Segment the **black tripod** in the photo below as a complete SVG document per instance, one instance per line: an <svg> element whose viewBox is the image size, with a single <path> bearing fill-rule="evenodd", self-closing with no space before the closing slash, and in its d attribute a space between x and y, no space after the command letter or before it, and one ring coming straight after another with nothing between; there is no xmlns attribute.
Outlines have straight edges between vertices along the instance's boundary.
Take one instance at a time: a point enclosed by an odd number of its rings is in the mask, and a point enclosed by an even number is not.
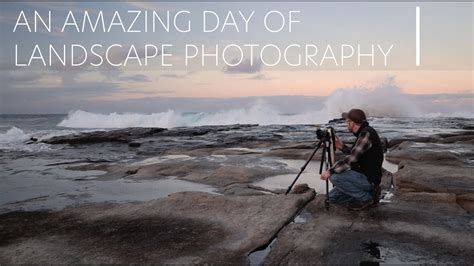
<svg viewBox="0 0 474 266"><path fill-rule="evenodd" d="M299 173L288 188L285 194L286 195L289 193L296 182L314 156L321 146L323 150L319 171L319 174L321 174L323 169L323 163L325 166L325 170L328 170L334 163L335 158L334 155L335 148L334 150L335 136L334 131L332 127L328 127L326 131L321 131L323 130L318 129L317 134L319 141L316 146L312 153L305 163L301 168ZM325 206L327 210L329 207L329 180L326 180L326 195Z"/></svg>

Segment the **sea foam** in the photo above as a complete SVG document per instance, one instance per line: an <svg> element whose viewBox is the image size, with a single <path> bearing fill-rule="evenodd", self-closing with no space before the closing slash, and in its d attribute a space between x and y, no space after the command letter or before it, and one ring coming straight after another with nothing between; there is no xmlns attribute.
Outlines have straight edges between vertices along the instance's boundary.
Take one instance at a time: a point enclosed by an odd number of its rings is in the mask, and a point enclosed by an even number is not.
<svg viewBox="0 0 474 266"><path fill-rule="evenodd" d="M364 109L369 117L387 117L391 118L410 117L419 117L432 118L435 114L421 108L419 102L414 102L413 97L404 93L394 83L390 78L373 86L338 89L325 98L323 105L314 99L314 106L309 101L309 106L301 106L297 99L293 97L288 97L283 111L281 104L275 103L263 98L249 98L247 103L240 108L220 109L204 112L182 112L171 110L147 114L133 113L113 113L105 114L93 113L80 110L71 111L66 119L60 122L57 126L72 128L104 129L134 127L158 127L169 128L183 126L242 124L258 124L262 125L279 124L291 125L296 124L323 124L334 118L339 118L341 113L352 108ZM472 112L441 112L434 116L450 116L473 117ZM288 110L288 106L293 106L293 110ZM426 104L430 104L428 99Z"/></svg>
<svg viewBox="0 0 474 266"><path fill-rule="evenodd" d="M22 130L18 128L14 127L12 127L6 132L2 134L0 134L0 144L11 143L20 143L30 139L29 135L27 134Z"/></svg>
<svg viewBox="0 0 474 266"><path fill-rule="evenodd" d="M46 151L52 150L50 145L41 142L42 140L51 138L51 137L64 135L75 134L77 133L77 131L71 130L41 130L30 132L26 132L19 128L15 127L11 127L9 130L4 133L0 133L0 150L9 151L17 150L33 152ZM34 138L37 141L33 141Z"/></svg>

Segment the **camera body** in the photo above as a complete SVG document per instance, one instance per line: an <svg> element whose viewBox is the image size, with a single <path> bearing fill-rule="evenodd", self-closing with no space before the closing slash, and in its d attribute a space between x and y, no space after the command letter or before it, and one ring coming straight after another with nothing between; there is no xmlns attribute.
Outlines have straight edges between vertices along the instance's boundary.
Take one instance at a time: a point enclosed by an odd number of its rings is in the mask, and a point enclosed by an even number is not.
<svg viewBox="0 0 474 266"><path fill-rule="evenodd" d="M318 128L316 131L316 135L318 140L325 141L333 140L332 139L334 135L335 137L334 130L332 127L326 127L328 128Z"/></svg>

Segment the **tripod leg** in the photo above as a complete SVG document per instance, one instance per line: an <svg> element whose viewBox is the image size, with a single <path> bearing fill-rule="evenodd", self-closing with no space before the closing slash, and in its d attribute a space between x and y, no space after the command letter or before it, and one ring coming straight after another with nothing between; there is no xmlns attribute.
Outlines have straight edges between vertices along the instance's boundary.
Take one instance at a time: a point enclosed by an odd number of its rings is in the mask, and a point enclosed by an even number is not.
<svg viewBox="0 0 474 266"><path fill-rule="evenodd" d="M303 166L302 166L300 171L296 177L290 185L285 193L286 196L289 193L296 182L305 169L306 167L312 159L318 150L320 148L323 141L319 141L316 147L311 155Z"/></svg>
<svg viewBox="0 0 474 266"><path fill-rule="evenodd" d="M326 192L325 209L328 210L329 208L329 179L326 179ZM331 157L330 148L331 147L330 144L327 148L326 152L328 153L328 157L329 163L330 164ZM328 164L326 164L326 170L328 170Z"/></svg>
<svg viewBox="0 0 474 266"><path fill-rule="evenodd" d="M323 151L320 165L319 174L321 174L323 169L323 165L326 159L326 145L325 141L320 141L323 142L322 147L323 147L322 151Z"/></svg>

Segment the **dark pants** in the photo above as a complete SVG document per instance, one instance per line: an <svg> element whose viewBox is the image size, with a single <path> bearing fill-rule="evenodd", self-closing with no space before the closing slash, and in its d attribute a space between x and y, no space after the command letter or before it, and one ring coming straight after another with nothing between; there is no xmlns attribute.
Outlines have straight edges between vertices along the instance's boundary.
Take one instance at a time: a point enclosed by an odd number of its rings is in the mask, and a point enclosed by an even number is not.
<svg viewBox="0 0 474 266"><path fill-rule="evenodd" d="M367 201L372 200L372 193L373 187L368 181L366 176L358 172L351 170L349 170L342 173L336 174L331 175L330 180L334 187L329 193L329 199L330 203L347 203L353 201Z"/></svg>

